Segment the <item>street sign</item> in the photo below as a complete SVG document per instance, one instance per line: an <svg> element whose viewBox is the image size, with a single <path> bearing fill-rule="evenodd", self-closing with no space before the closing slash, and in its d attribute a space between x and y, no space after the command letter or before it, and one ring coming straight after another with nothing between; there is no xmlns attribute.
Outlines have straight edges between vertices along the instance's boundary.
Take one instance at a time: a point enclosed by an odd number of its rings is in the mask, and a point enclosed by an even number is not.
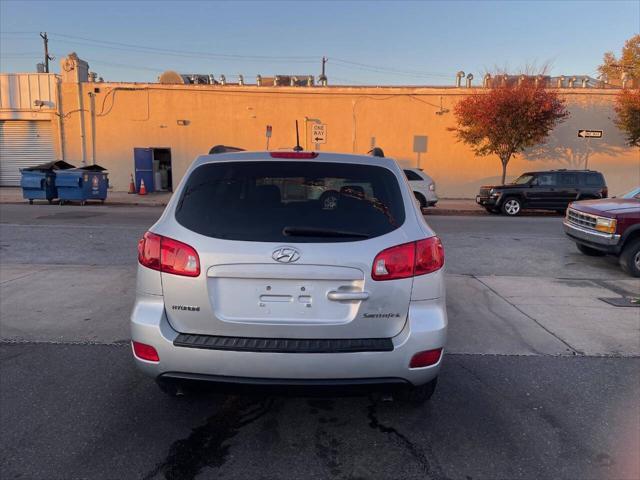
<svg viewBox="0 0 640 480"><path fill-rule="evenodd" d="M266 136L267 138L271 138L272 136L272 127L271 125L267 125L266 128Z"/></svg>
<svg viewBox="0 0 640 480"><path fill-rule="evenodd" d="M603 136L603 131L601 130L591 130L581 129L579 130L578 131L578 137L583 138L602 138Z"/></svg>
<svg viewBox="0 0 640 480"><path fill-rule="evenodd" d="M428 137L423 135L415 135L413 138L413 152L417 154L417 167L421 169L421 153L427 153Z"/></svg>
<svg viewBox="0 0 640 480"><path fill-rule="evenodd" d="M416 153L426 153L427 151L427 146L428 140L427 136L423 136L417 135L415 137L414 135L413 148L413 152Z"/></svg>
<svg viewBox="0 0 640 480"><path fill-rule="evenodd" d="M312 141L317 144L326 144L326 140L327 132L326 124L312 124Z"/></svg>

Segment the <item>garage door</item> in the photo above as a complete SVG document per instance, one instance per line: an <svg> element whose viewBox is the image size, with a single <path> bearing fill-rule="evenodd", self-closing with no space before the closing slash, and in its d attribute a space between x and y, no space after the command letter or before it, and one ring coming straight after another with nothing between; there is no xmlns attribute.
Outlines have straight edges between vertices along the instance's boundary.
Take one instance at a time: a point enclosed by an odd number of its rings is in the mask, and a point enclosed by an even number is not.
<svg viewBox="0 0 640 480"><path fill-rule="evenodd" d="M20 182L20 168L31 166L55 160L55 153L51 121L43 121L7 120L0 122L0 186L18 186Z"/></svg>

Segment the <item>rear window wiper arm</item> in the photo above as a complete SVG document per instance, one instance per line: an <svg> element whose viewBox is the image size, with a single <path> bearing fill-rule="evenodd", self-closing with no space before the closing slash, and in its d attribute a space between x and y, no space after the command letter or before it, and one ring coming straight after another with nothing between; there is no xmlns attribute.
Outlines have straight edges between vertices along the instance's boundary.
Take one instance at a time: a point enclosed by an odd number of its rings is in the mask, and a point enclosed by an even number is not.
<svg viewBox="0 0 640 480"><path fill-rule="evenodd" d="M288 236L313 237L347 237L366 238L370 238L369 234L357 232L330 229L307 227L299 227L285 226L282 231L283 235Z"/></svg>

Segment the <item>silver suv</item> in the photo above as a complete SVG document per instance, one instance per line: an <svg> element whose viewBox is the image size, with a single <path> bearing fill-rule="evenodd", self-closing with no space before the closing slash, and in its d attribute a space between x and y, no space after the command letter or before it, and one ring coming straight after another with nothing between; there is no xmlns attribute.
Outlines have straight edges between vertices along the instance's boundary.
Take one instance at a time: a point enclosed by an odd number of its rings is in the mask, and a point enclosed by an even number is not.
<svg viewBox="0 0 640 480"><path fill-rule="evenodd" d="M416 401L425 401L433 394L446 340L447 322L445 299L443 247L420 213L402 169L390 158L308 152L280 151L228 153L201 156L191 165L160 219L140 240L136 300L131 317L132 349L137 366L145 373L155 378L163 390L175 393L184 383L207 381L220 387L250 385L325 387L333 385L391 389Z"/></svg>

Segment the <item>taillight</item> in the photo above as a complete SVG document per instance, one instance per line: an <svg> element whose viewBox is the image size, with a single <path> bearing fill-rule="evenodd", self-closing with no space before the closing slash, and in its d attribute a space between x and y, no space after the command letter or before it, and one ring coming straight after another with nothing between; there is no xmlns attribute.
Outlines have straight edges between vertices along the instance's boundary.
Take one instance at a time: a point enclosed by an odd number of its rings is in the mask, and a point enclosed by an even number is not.
<svg viewBox="0 0 640 480"><path fill-rule="evenodd" d="M417 242L416 243L416 254L414 275L416 276L430 273L438 270L444 266L444 249L439 237L431 237Z"/></svg>
<svg viewBox="0 0 640 480"><path fill-rule="evenodd" d="M602 198L608 198L608 188L606 187L605 186L602 190L602 194L601 192Z"/></svg>
<svg viewBox="0 0 640 480"><path fill-rule="evenodd" d="M199 276L200 272L199 256L194 248L186 244L170 238L147 232L138 243L138 257L139 263L146 267L166 273L184 276L195 277Z"/></svg>
<svg viewBox="0 0 640 480"><path fill-rule="evenodd" d="M148 361L159 362L159 356L155 348L149 345L134 341L132 341L132 344L134 355L139 358Z"/></svg>
<svg viewBox="0 0 640 480"><path fill-rule="evenodd" d="M318 156L318 152L292 152L284 151L282 152L271 152L270 155L272 158L293 159L312 159Z"/></svg>
<svg viewBox="0 0 640 480"><path fill-rule="evenodd" d="M142 238L138 243L138 259L140 264L149 268L156 270L160 270L160 254L161 236L154 234L150 232L146 232Z"/></svg>
<svg viewBox="0 0 640 480"><path fill-rule="evenodd" d="M434 365L440 361L442 350L441 348L427 351L418 352L411 358L409 368L420 368L429 366Z"/></svg>
<svg viewBox="0 0 640 480"><path fill-rule="evenodd" d="M386 249L379 253L374 260L372 272L372 278L375 280L388 280L404 278L413 276L415 260L415 242L404 244Z"/></svg>
<svg viewBox="0 0 640 480"><path fill-rule="evenodd" d="M438 237L431 237L417 242L412 242L385 249L376 256L373 263L372 272L372 278L379 281L406 278L422 275L436 271L444 266L444 249Z"/></svg>

